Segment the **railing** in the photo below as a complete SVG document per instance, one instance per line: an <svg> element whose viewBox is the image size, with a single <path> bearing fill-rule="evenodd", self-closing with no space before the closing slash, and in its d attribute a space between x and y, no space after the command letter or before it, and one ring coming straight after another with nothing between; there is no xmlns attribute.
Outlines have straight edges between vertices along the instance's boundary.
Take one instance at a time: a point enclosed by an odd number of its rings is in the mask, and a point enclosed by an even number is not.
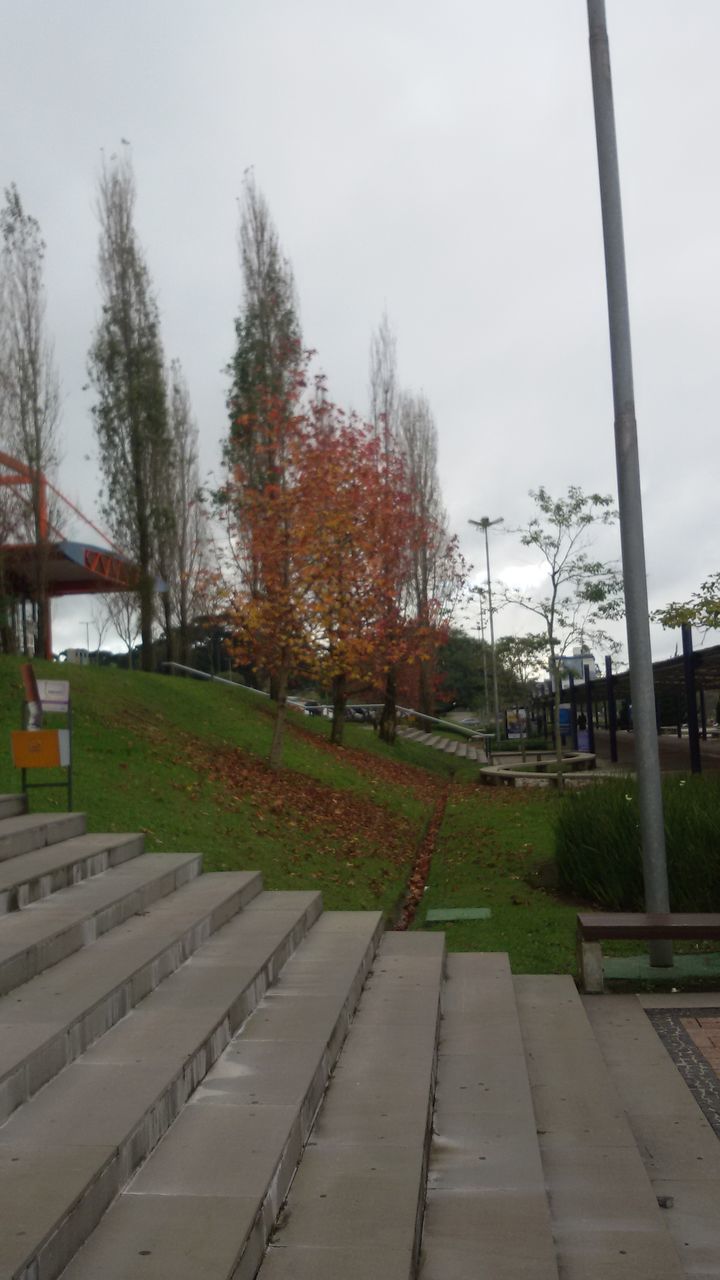
<svg viewBox="0 0 720 1280"><path fill-rule="evenodd" d="M218 683L268 698L269 694L262 690L256 689L229 679L175 662L167 661L162 663L162 667L180 671L198 679L207 680ZM304 703L290 697L286 700L294 706L304 707Z"/></svg>
<svg viewBox="0 0 720 1280"><path fill-rule="evenodd" d="M181 671L194 677L219 683L264 697L270 697L265 691L256 689L246 685L175 662L167 661L162 664L165 668ZM471 738L492 738L494 734L484 734L454 721L450 722L403 706L398 705L396 709L402 716L410 716L420 720L427 721L466 735ZM384 704L379 703L375 704L352 702L348 706L355 706L369 710L381 710ZM305 710L305 702L289 697L287 702ZM331 704L316 703L317 709L321 712L330 708Z"/></svg>
<svg viewBox="0 0 720 1280"><path fill-rule="evenodd" d="M431 716L405 707L398 706L397 709L400 713L411 716L417 719L440 725L446 729L450 728L454 731L465 734L471 738L481 738L485 739L494 737L494 733L483 733L455 721L450 721Z"/></svg>

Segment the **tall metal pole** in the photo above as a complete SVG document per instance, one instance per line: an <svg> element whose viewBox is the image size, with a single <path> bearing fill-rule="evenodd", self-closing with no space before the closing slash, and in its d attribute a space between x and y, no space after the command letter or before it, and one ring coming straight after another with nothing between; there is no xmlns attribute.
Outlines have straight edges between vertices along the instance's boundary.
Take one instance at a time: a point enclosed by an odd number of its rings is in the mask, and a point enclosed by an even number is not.
<svg viewBox="0 0 720 1280"><path fill-rule="evenodd" d="M484 517L479 521L470 520L469 522L476 527L483 529L485 537L488 603L493 689L495 727L496 740L500 740L500 717L494 630L491 582L489 554L488 533L489 527L503 522L502 516L491 521L488 517Z"/></svg>
<svg viewBox="0 0 720 1280"><path fill-rule="evenodd" d="M661 784L650 639L638 448L620 187L609 50L604 0L588 0L589 34L605 257L614 405L616 459L631 691L632 697L646 910L653 912L667 912L669 904ZM657 941L650 946L651 965L662 966L672 964L672 945Z"/></svg>
<svg viewBox="0 0 720 1280"><path fill-rule="evenodd" d="M496 654L495 646L490 567L489 555L488 534L489 521L485 521L484 526L486 553L488 603L492 671L494 711L496 740L500 740L501 736Z"/></svg>
<svg viewBox="0 0 720 1280"><path fill-rule="evenodd" d="M484 717L484 721L486 726L489 712L488 686L487 673L487 657L485 641L485 627L484 608L482 596L482 588L478 589L479 600L481 641L483 664Z"/></svg>

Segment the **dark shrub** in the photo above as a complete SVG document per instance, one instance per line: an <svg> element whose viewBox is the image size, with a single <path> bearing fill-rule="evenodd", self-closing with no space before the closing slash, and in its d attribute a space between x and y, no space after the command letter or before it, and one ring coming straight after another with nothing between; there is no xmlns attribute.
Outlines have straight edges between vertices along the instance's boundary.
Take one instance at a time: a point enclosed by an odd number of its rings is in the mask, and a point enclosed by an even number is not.
<svg viewBox="0 0 720 1280"><path fill-rule="evenodd" d="M555 835L555 852L561 889L612 910L643 910L644 902L636 781L620 779L594 785L567 795L560 806ZM678 911L711 911L720 909L720 775L663 778L663 797L671 909Z"/></svg>

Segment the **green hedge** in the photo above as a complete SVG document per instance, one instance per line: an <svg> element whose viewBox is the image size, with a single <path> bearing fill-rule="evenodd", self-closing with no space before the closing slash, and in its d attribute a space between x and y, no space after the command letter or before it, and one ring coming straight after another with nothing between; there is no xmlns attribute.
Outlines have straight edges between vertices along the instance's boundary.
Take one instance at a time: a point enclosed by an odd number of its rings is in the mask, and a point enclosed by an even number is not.
<svg viewBox="0 0 720 1280"><path fill-rule="evenodd" d="M644 903L637 792L635 780L621 779L596 784L567 795L560 806L555 831L555 852L560 888L565 891L611 910L642 910ZM720 775L713 774L705 776L676 776L663 778L663 799L671 909L678 911L720 911Z"/></svg>

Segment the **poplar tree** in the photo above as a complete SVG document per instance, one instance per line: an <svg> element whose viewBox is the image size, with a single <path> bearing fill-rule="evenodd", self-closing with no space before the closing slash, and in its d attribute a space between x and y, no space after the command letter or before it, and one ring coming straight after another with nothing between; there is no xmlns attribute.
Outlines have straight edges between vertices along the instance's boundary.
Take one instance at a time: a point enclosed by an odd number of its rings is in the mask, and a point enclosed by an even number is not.
<svg viewBox="0 0 720 1280"><path fill-rule="evenodd" d="M272 478L277 461L273 454L278 410L284 402L289 406L296 396L298 372L302 365L301 334L293 274L289 262L282 252L277 232L266 200L256 186L253 174L245 177L238 238L243 292L240 311L235 322L236 347L228 371L231 377L228 404L230 427L226 448L226 459L230 466L241 463L247 484L257 488Z"/></svg>
<svg viewBox="0 0 720 1280"><path fill-rule="evenodd" d="M89 375L97 397L92 409L102 477L101 510L114 540L127 551L137 565L143 670L151 670L156 558L159 534L172 516L163 502L157 502L157 476L172 462L159 312L146 261L134 227L136 190L131 160L127 152L103 164L98 187L97 209L100 225L99 270L102 310L89 355Z"/></svg>
<svg viewBox="0 0 720 1280"><path fill-rule="evenodd" d="M242 304L235 324L236 348L228 369L232 381L228 397L229 431L223 450L230 480L225 495L232 491L235 510L226 513L237 537L244 526L240 513L245 494L259 495L265 488L282 488L286 460L284 424L296 410L305 364L292 268L281 250L278 234L265 199L250 172L245 176L238 237L242 282ZM255 557L252 542L234 547L236 563L254 598L261 603L270 588L260 560ZM281 693L276 675L270 674L270 695L276 702Z"/></svg>
<svg viewBox="0 0 720 1280"><path fill-rule="evenodd" d="M58 461L58 431L60 415L60 390L53 345L47 331L43 269L45 246L37 220L26 212L15 184L5 190L5 203L0 214L0 446L27 466L32 475L27 502L24 488L17 491L21 501L11 504L7 514L15 525L15 533L32 540L38 548L38 567L37 650L42 653L46 643L47 609L46 563L48 499L40 478L56 468Z"/></svg>

